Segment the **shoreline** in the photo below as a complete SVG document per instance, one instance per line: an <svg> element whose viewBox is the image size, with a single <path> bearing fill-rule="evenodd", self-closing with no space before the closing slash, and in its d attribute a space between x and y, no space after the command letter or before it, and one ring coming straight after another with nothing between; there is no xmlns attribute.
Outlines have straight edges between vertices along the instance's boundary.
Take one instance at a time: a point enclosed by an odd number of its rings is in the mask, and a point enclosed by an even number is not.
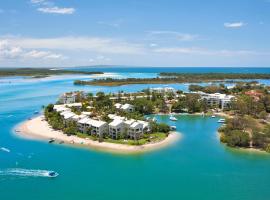
<svg viewBox="0 0 270 200"><path fill-rule="evenodd" d="M15 127L14 133L15 135L25 139L38 140L43 141L47 141L54 137L55 141L54 144L58 144L62 141L64 145L78 146L88 148L94 150L98 150L103 151L123 154L142 153L148 151L156 150L162 148L166 147L180 139L182 135L178 132L170 132L167 138L161 141L155 143L151 143L138 146L127 145L125 144L120 144L105 142L100 142L89 139L77 137L78 136L68 136L61 131L55 130L52 129L49 124L45 121L43 116L39 116L23 122Z"/></svg>
<svg viewBox="0 0 270 200"><path fill-rule="evenodd" d="M221 133L218 131L216 132L217 138L221 144L225 146L227 148L228 148L232 150L241 151L246 153L250 152L251 153L258 153L267 154L269 153L261 149L257 149L252 147L247 148L243 147L233 147L229 146L225 143L221 142L220 139Z"/></svg>

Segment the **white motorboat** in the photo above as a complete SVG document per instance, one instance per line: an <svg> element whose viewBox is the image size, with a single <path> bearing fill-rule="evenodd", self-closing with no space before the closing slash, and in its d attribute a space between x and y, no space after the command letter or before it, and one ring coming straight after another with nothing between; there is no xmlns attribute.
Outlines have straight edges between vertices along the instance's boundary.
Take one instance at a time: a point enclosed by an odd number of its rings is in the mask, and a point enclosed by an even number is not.
<svg viewBox="0 0 270 200"><path fill-rule="evenodd" d="M170 119L172 121L177 121L177 118L173 116L170 116L169 120Z"/></svg>
<svg viewBox="0 0 270 200"><path fill-rule="evenodd" d="M220 119L219 118L218 123L225 123L225 119Z"/></svg>
<svg viewBox="0 0 270 200"><path fill-rule="evenodd" d="M48 171L47 176L53 178L58 176L59 174L56 172L52 171Z"/></svg>

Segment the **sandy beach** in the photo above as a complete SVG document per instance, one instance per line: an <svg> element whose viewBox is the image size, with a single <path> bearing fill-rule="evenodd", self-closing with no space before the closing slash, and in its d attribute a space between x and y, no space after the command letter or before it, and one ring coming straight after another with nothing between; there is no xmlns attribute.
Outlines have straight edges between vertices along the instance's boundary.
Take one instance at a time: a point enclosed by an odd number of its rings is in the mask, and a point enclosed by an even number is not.
<svg viewBox="0 0 270 200"><path fill-rule="evenodd" d="M104 142L99 142L84 138L80 138L76 136L68 136L61 131L57 131L52 129L46 121L45 121L43 116L39 116L37 117L26 121L22 123L15 128L15 134L20 137L28 139L37 140L43 140L47 141L51 139L51 138L55 139L55 143L64 142L64 144L85 147L92 149L112 152L125 154L130 153L138 153L157 149L165 147L173 143L181 138L181 134L176 132L171 132L167 138L162 141L155 143L151 143L143 145L137 146Z"/></svg>

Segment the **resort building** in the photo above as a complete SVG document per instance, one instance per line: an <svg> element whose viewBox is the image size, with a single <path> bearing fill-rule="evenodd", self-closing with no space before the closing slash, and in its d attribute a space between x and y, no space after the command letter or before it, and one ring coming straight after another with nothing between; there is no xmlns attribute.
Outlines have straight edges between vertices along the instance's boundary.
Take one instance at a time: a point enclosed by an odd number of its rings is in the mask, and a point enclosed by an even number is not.
<svg viewBox="0 0 270 200"><path fill-rule="evenodd" d="M87 117L85 118L80 119L77 123L79 131L84 132L82 133L86 133L87 132L87 128L89 128L87 122L91 119Z"/></svg>
<svg viewBox="0 0 270 200"><path fill-rule="evenodd" d="M91 119L86 123L90 126L91 130L91 134L101 136L106 135L108 132L108 124L106 122L102 121L100 121Z"/></svg>
<svg viewBox="0 0 270 200"><path fill-rule="evenodd" d="M60 96L58 100L59 103L62 104L72 104L79 100L81 98L85 98L86 96L87 95L83 92L81 91L77 91L75 92L71 92L65 93L61 95Z"/></svg>
<svg viewBox="0 0 270 200"><path fill-rule="evenodd" d="M134 106L130 104L125 104L120 108L123 110L127 112L133 112L134 110Z"/></svg>
<svg viewBox="0 0 270 200"><path fill-rule="evenodd" d="M66 107L75 107L79 108L82 107L82 103L68 103L70 104L65 104Z"/></svg>
<svg viewBox="0 0 270 200"><path fill-rule="evenodd" d="M133 139L137 139L141 138L141 137L143 133L143 124L136 121L134 122L129 126L128 130L128 134L129 138Z"/></svg>
<svg viewBox="0 0 270 200"><path fill-rule="evenodd" d="M143 133L149 133L151 131L151 127L149 123L150 122L139 120L137 121L143 125Z"/></svg>
<svg viewBox="0 0 270 200"><path fill-rule="evenodd" d="M122 110L126 112L133 112L135 110L133 105L129 104L127 104L127 103L123 105L119 103L117 103L114 105L116 109Z"/></svg>
<svg viewBox="0 0 270 200"><path fill-rule="evenodd" d="M208 106L213 107L221 108L222 110L225 109L229 108L231 105L232 100L235 98L233 95L228 95L219 93L215 93L211 94L204 93L200 92L202 99L206 100Z"/></svg>
<svg viewBox="0 0 270 200"><path fill-rule="evenodd" d="M65 122L71 121L73 116L75 116L75 114L73 112L69 111L64 111L66 112L61 112L60 114L63 118Z"/></svg>
<svg viewBox="0 0 270 200"><path fill-rule="evenodd" d="M140 120L130 119L128 120L124 117L119 116L114 114L109 114L108 117L113 121L109 124L103 121L96 120L92 118L90 118L91 112L82 112L81 116L72 112L71 109L66 107L66 104L62 105L54 105L54 110L60 113L65 123L73 121L77 124L79 131L86 133L100 136L107 135L114 139L118 139L122 135L125 133L128 138L133 139L139 139L145 133L150 132L150 127L149 122ZM130 104L124 104L121 108L124 106L124 109L128 109ZM77 106L81 106L78 104L71 104Z"/></svg>
<svg viewBox="0 0 270 200"><path fill-rule="evenodd" d="M78 121L78 127L81 132L86 133L89 131L91 131L87 133L89 133L94 135L103 136L101 135L106 135L108 132L108 124L106 122L102 121L94 120L87 117L84 118Z"/></svg>
<svg viewBox="0 0 270 200"><path fill-rule="evenodd" d="M54 105L53 107L54 111L59 112L59 113L62 112L67 111L71 111L71 109L66 107L65 105Z"/></svg>
<svg viewBox="0 0 270 200"><path fill-rule="evenodd" d="M109 125L109 136L114 139L120 138L118 137L122 134L123 134L126 129L126 127L124 121L119 119L116 119L112 121Z"/></svg>
<svg viewBox="0 0 270 200"><path fill-rule="evenodd" d="M112 120L125 120L125 117L123 117L113 114L109 114L108 117Z"/></svg>
<svg viewBox="0 0 270 200"><path fill-rule="evenodd" d="M174 88L170 87L159 87L155 88L150 88L150 92L153 92L161 94L174 93L176 93L176 90Z"/></svg>
<svg viewBox="0 0 270 200"><path fill-rule="evenodd" d="M75 103L76 101L76 94L74 93L65 93L60 96L58 101L60 102L58 103L64 104L68 104Z"/></svg>

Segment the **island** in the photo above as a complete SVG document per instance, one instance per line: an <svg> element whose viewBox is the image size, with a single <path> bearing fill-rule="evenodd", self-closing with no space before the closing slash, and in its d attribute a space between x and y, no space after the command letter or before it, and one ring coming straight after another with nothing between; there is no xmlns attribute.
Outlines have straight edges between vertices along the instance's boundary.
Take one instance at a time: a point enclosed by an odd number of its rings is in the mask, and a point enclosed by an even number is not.
<svg viewBox="0 0 270 200"><path fill-rule="evenodd" d="M40 68L0 68L0 77L9 76L22 76L34 78L42 78L54 75L61 75L80 74L90 75L95 74L103 74L103 72L98 72L92 71L94 72L78 70L59 69Z"/></svg>
<svg viewBox="0 0 270 200"><path fill-rule="evenodd" d="M118 86L132 84L160 84L183 83L190 83L213 82L238 82L239 80L262 79L270 79L270 74L262 74L256 73L258 74L244 73L160 73L158 77L152 78L133 78L117 79L113 78L97 79L86 81L88 80L75 80L74 83L76 85L88 85L111 86Z"/></svg>
<svg viewBox="0 0 270 200"><path fill-rule="evenodd" d="M99 91L95 96L91 93L85 93L81 91L75 91L62 94L59 98L57 104L50 104L44 108L44 115L30 119L22 124L15 130L22 136L38 139L45 139L52 143L65 143L73 145L80 145L96 149L105 150L121 153L136 153L163 147L176 141L181 135L175 132L173 128L164 123L157 123L154 117L145 117L146 114L151 114L153 109L152 105L145 105L144 98L137 93L131 94L131 99L125 99L126 95L122 95L123 98L115 98L110 94L105 94Z"/></svg>

